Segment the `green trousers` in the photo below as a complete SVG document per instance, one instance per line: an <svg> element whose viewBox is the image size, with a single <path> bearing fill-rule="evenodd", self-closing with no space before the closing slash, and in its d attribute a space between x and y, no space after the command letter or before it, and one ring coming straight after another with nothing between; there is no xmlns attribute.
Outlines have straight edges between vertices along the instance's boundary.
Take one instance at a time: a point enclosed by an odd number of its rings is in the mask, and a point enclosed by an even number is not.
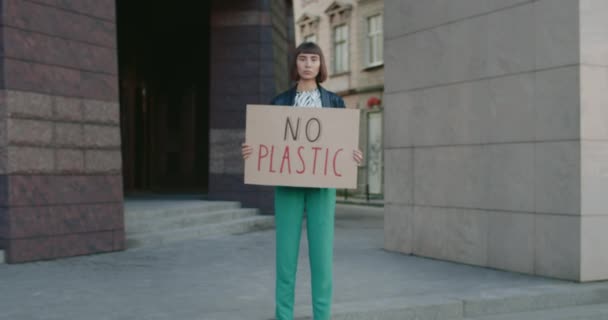
<svg viewBox="0 0 608 320"><path fill-rule="evenodd" d="M293 315L295 284L304 209L306 210L307 228L307 235L309 246L309 254L314 320L329 320L331 316L332 292L333 248L336 190L331 188L275 187L276 259L276 320L293 320Z"/></svg>

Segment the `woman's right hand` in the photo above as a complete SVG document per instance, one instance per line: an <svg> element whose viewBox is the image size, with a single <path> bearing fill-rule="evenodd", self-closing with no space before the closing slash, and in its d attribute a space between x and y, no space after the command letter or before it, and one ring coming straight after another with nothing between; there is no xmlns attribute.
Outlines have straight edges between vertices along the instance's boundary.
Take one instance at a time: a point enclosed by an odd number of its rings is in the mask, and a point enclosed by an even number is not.
<svg viewBox="0 0 608 320"><path fill-rule="evenodd" d="M253 152L253 147L245 143L242 143L242 155L244 160L248 158Z"/></svg>

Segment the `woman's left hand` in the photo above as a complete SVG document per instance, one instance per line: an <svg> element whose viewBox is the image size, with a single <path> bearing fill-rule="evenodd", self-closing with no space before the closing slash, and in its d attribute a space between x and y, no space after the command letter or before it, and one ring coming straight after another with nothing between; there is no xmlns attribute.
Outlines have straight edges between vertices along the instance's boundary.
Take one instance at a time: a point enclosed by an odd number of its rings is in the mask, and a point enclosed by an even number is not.
<svg viewBox="0 0 608 320"><path fill-rule="evenodd" d="M361 150L359 149L355 150L353 150L353 158L355 162L356 162L358 166L361 166L363 162L363 154Z"/></svg>

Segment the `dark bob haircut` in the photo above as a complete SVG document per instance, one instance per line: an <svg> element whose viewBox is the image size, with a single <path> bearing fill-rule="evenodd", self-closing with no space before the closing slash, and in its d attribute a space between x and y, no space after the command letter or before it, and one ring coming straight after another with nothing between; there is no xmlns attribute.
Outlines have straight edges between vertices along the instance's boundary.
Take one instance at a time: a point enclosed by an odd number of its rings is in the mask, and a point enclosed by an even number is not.
<svg viewBox="0 0 608 320"><path fill-rule="evenodd" d="M327 78L327 69L325 61L324 56L320 47L316 44L312 42L304 42L298 46L295 50L290 68L290 73L292 81L298 81L300 78L297 69L297 59L300 54L315 54L319 55L320 62L319 72L315 80L319 83L324 82Z"/></svg>

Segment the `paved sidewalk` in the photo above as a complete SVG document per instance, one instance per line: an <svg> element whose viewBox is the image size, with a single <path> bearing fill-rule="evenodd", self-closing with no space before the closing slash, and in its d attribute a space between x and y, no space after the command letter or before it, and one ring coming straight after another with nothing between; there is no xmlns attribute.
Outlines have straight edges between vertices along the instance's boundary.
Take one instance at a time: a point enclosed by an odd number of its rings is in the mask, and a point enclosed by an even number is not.
<svg viewBox="0 0 608 320"><path fill-rule="evenodd" d="M42 319L147 319L263 320L272 318L274 310L274 230L261 232L182 242L158 248L138 248L120 252L17 265L0 265L0 320ZM383 250L382 208L338 205L335 234L334 309L341 310L380 301L398 303L404 299L416 301L427 297L435 301L461 297L493 297L508 294L523 294L555 290L608 287L607 283L581 284L529 276L387 252ZM310 315L310 283L308 266L306 233L303 231L296 295L297 314Z"/></svg>

